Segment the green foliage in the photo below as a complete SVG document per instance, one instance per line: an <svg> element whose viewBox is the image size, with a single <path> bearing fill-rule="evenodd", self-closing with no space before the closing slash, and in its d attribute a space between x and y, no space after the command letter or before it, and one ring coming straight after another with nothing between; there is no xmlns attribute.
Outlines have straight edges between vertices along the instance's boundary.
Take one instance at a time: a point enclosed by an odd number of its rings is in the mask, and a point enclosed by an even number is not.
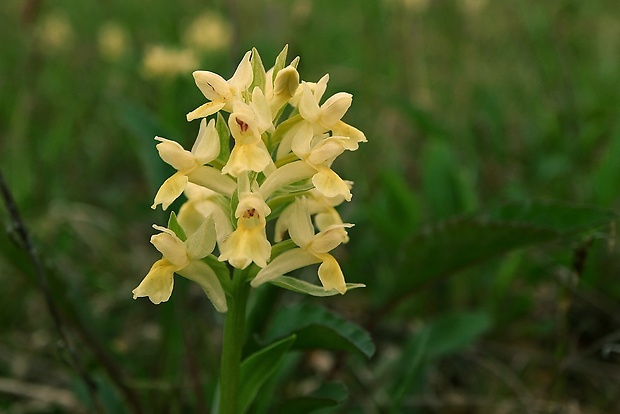
<svg viewBox="0 0 620 414"><path fill-rule="evenodd" d="M177 217L175 212L173 211L170 215L168 223L167 228L173 231L178 238L182 241L186 241L187 239L187 235L186 235L184 230L178 221Z"/></svg>
<svg viewBox="0 0 620 414"><path fill-rule="evenodd" d="M222 115L219 113L217 113L216 128L220 141L220 152L217 158L217 161L221 162L222 165L225 165L228 160L230 156L230 132L227 125L225 120Z"/></svg>
<svg viewBox="0 0 620 414"><path fill-rule="evenodd" d="M265 72L264 65L256 48L252 48L252 52L251 61L253 73L253 81L248 91L252 92L257 85L261 90L265 90L266 77Z"/></svg>
<svg viewBox="0 0 620 414"><path fill-rule="evenodd" d="M239 405L242 413L246 412L262 386L269 380L270 376L274 374L289 348L295 343L297 335L293 334L267 346L246 358L242 363L241 368L241 386L239 394Z"/></svg>
<svg viewBox="0 0 620 414"><path fill-rule="evenodd" d="M334 289L326 290L321 286L315 285L297 278L286 276L281 276L269 282L272 284L279 287L295 292L312 296L320 297L324 297L337 295L340 293ZM347 283L347 291L365 286L365 285L357 283Z"/></svg>
<svg viewBox="0 0 620 414"><path fill-rule="evenodd" d="M482 402L488 412L533 410L525 402L553 401L557 411L614 412L620 404L616 384L617 354L600 354L618 329L620 257L614 231L620 201L619 44L620 2L528 1L358 2L311 1L249 2L235 8L224 2L117 2L47 2L7 0L0 4L0 92L0 164L47 272L49 288L76 355L101 386L97 393L104 412L208 412L217 387L221 321L195 285L177 277L173 298L157 307L130 294L159 254L148 242L152 223L166 224L168 214L148 209L156 190L172 171L157 155L155 134L187 144L196 136L197 123L184 123L185 113L206 101L195 87L190 70L177 76L147 77L143 61L151 44L187 49L185 29L206 9L223 17L234 31L229 46L217 51L194 51L200 68L230 77L244 52L256 46L267 65L275 60L274 77L294 55L311 82L330 72L330 82L323 100L342 89L354 93L354 106L343 120L364 130L369 142L337 168L343 179L354 181L355 198L339 210L344 220L354 222L350 242L336 250L346 278L367 284L342 296L312 298L267 285L251 293L261 305L248 316L257 320L247 342L298 336L282 363L262 387L261 412L292 412L333 407L336 412L474 412ZM17 381L23 394L0 392L0 412L82 412L94 407L62 349L32 263L15 236L13 219L0 207L0 219L9 236L0 238L0 327L2 334L1 377ZM365 355L340 361L326 372L312 365L304 352L325 340L333 350ZM126 35L125 52L118 60L108 60L100 47L100 31L106 23L117 23ZM70 406L32 398L38 385L74 393L77 402ZM53 15L66 19L70 35L55 47L44 31ZM215 119L221 146L218 162L224 165L230 153L228 126L220 115ZM204 259L224 281L230 270L213 255ZM320 303L338 313L295 305L287 315L284 306L296 301ZM327 375L345 383L348 391L341 384L308 390ZM298 279L284 279L289 287L323 294ZM273 256L294 246L286 242L274 248ZM366 330L376 342L377 354L368 362L372 347ZM290 201L276 200L274 216ZM345 322L351 315L365 330ZM269 149L283 137L269 136ZM459 407L450 406L450 396L458 396Z"/></svg>
<svg viewBox="0 0 620 414"><path fill-rule="evenodd" d="M437 359L453 353L459 352L474 342L491 327L491 317L485 313L463 313L448 313L430 322L411 337L404 346L403 353L401 360L408 364L397 367L396 381L393 383L398 384L394 397L392 412L397 412L401 407L402 398L411 387L413 382L420 374L428 364Z"/></svg>
<svg viewBox="0 0 620 414"><path fill-rule="evenodd" d="M321 409L337 407L345 401L348 395L347 389L343 384L335 383L323 383L319 388L310 395L305 397L301 397L287 401L278 408L278 414L314 413Z"/></svg>
<svg viewBox="0 0 620 414"><path fill-rule="evenodd" d="M469 266L486 261L515 249L560 239L577 234L591 232L611 223L617 217L613 212L594 208L570 206L555 204L531 204L524 205L512 204L481 214L455 218L422 230L405 243L402 248L407 252L403 265L404 268L415 269L413 274L391 290L395 296L403 296L425 284L438 278L452 274Z"/></svg>
<svg viewBox="0 0 620 414"><path fill-rule="evenodd" d="M337 350L359 353L369 358L375 353L375 347L368 333L361 327L345 320L333 313L328 311L322 307L309 305L300 305L279 310L274 317L265 340L269 341L289 335L295 334L297 338L294 345L295 349L311 349L315 348Z"/></svg>

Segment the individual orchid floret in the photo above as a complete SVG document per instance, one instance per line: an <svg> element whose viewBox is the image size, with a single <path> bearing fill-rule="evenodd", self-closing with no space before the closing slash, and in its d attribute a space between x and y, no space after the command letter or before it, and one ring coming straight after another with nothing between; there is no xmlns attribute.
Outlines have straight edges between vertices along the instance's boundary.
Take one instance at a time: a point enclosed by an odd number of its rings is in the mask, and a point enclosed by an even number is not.
<svg viewBox="0 0 620 414"><path fill-rule="evenodd" d="M216 309L221 312L226 312L227 308L225 292L216 275L209 265L201 260L212 253L216 243L215 226L212 218L205 220L201 227L184 242L170 229L154 225L153 227L161 232L151 237L151 242L164 257L155 263L141 283L132 291L134 299L141 297L148 297L155 304L167 301L170 297L173 289L174 272L199 284Z"/></svg>
<svg viewBox="0 0 620 414"><path fill-rule="evenodd" d="M320 232L315 234L308 208L307 200L303 198L295 201L292 208L288 231L293 242L299 247L286 251L275 258L265 267L259 271L255 278L251 281L252 286L257 287L289 272L316 263L321 263L318 270L318 275L325 291L334 289L343 295L347 289L343 273L337 261L329 252L341 244L344 240L341 229L353 227L347 223L331 226Z"/></svg>
<svg viewBox="0 0 620 414"><path fill-rule="evenodd" d="M272 114L274 118L285 103L286 104L295 94L298 89L300 82L299 74L296 68L291 64L277 72L275 79L273 79L273 68L269 70L266 74L267 79L265 91L265 95L269 103Z"/></svg>
<svg viewBox="0 0 620 414"><path fill-rule="evenodd" d="M154 208L161 203L164 210L183 192L187 185L188 181L192 181L224 194L232 194L236 185L233 180L221 174L219 170L206 165L218 156L220 149L219 137L215 128L215 121L211 120L208 125L203 118L198 135L191 151L185 150L181 145L174 141L159 137L154 138L161 143L156 146L162 159L178 171L163 183L156 195L152 207Z"/></svg>
<svg viewBox="0 0 620 414"><path fill-rule="evenodd" d="M184 193L188 200L181 206L177 218L178 222L188 235L193 234L204 222L205 218L212 217L215 223L217 242L220 247L223 241L233 230L232 224L229 218L230 214L229 202L228 198L216 192L190 182L188 182Z"/></svg>
<svg viewBox="0 0 620 414"><path fill-rule="evenodd" d="M316 102L319 103L326 90L329 79L329 74L325 74L318 82L307 82L305 81L300 83L294 95L291 99L289 103L294 107L298 107L302 94L307 86L310 90L314 96Z"/></svg>
<svg viewBox="0 0 620 414"><path fill-rule="evenodd" d="M271 253L271 245L266 236L266 218L271 212L264 199L256 187L251 192L247 173L239 178L239 202L235 211L235 216L237 220L237 227L224 241L221 246L221 254L217 260L227 261L235 268L244 269L253 262L260 267L265 267Z"/></svg>
<svg viewBox="0 0 620 414"><path fill-rule="evenodd" d="M313 124L319 133L330 130L345 114L351 105L352 101L352 95L344 92L340 92L327 99L320 107L319 104L319 99L306 83L302 83L302 91L298 107L301 116L307 121Z"/></svg>
<svg viewBox="0 0 620 414"><path fill-rule="evenodd" d="M230 114L228 122L231 133L235 141L235 145L232 150L228 161L221 172L237 177L241 174L247 171L261 172L269 165L274 163L261 137L262 132L266 130L265 120L259 115L248 105L240 103L234 105L235 111Z"/></svg>
<svg viewBox="0 0 620 414"><path fill-rule="evenodd" d="M326 197L315 188L307 192L307 197L308 212L311 216L314 215L314 221L315 225L319 231L323 231L332 226L344 224L336 208L345 201L344 196ZM278 242L282 241L288 230L289 225L294 209L294 202L284 209L276 221L274 240ZM349 239L348 235L345 229L341 228L343 244L348 243ZM350 190L353 183L348 180L347 184Z"/></svg>
<svg viewBox="0 0 620 414"><path fill-rule="evenodd" d="M243 93L248 89L252 82L253 78L252 66L250 62L251 53L249 50L244 56L231 79L227 81L219 75L208 71L196 71L192 73L196 84L206 98L210 101L187 114L187 120L190 121L199 118L207 117L221 110L231 112L233 108L233 103L237 100L243 100Z"/></svg>
<svg viewBox="0 0 620 414"><path fill-rule="evenodd" d="M306 124L301 126L292 143L293 145L292 150L298 157L315 171L312 177L312 181L317 190L327 197L343 196L349 202L352 196L349 187L343 179L331 169L331 165L338 156L351 147L350 142L351 140L347 137L315 135L310 125Z"/></svg>

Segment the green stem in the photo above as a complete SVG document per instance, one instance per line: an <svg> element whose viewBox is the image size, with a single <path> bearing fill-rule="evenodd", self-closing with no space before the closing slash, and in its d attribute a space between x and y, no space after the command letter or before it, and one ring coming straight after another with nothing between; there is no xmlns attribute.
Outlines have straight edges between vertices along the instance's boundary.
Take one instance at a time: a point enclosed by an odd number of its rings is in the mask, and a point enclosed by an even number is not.
<svg viewBox="0 0 620 414"><path fill-rule="evenodd" d="M229 306L224 323L224 332L221 359L220 384L220 414L238 414L239 410L238 403L242 351L244 340L244 329L247 300L250 289L246 272L235 270L231 295L229 298Z"/></svg>

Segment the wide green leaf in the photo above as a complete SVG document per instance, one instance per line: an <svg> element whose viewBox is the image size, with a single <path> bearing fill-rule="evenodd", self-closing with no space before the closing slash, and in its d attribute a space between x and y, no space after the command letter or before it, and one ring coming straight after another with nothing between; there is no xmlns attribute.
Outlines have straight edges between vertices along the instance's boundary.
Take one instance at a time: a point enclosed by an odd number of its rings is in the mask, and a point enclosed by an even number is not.
<svg viewBox="0 0 620 414"><path fill-rule="evenodd" d="M409 392L414 381L425 373L425 367L427 363L444 356L461 350L469 346L491 327L492 323L489 313L479 312L465 313L461 312L446 314L430 322L414 334L405 346L402 356L397 363L395 379L396 389L393 394L393 402L392 413L400 412L402 398Z"/></svg>
<svg viewBox="0 0 620 414"><path fill-rule="evenodd" d="M336 289L326 290L321 286L315 285L299 279L287 276L282 276L270 281L270 283L282 288L298 293L306 294L311 296L324 297L338 295L339 293ZM346 285L348 290L364 287L366 286L364 284L356 283L347 283Z"/></svg>
<svg viewBox="0 0 620 414"><path fill-rule="evenodd" d="M282 309L275 316L272 322L271 327L266 336L266 340L270 341L293 334L297 336L294 347L298 349L324 349L348 351L361 354L369 358L375 353L375 347L368 332L356 324L348 321L322 307L311 305L299 305Z"/></svg>
<svg viewBox="0 0 620 414"><path fill-rule="evenodd" d="M296 414L300 413L309 414L324 408L335 407L345 401L348 396L348 391L345 385L340 383L323 383L319 388L310 395L293 399L285 402L277 412L280 414Z"/></svg>
<svg viewBox="0 0 620 414"><path fill-rule="evenodd" d="M427 283L441 277L452 274L467 267L499 256L513 250L581 234L599 229L614 220L616 216L613 212L599 209L558 204L540 204L530 203L507 205L483 214L473 215L450 219L432 227L426 228L411 237L403 246L403 259L402 268L411 269L410 277L404 278L399 286L394 288L393 296L403 297Z"/></svg>
<svg viewBox="0 0 620 414"><path fill-rule="evenodd" d="M249 356L242 362L241 369L239 399L239 406L242 413L247 411L260 389L270 377L274 374L288 351L296 340L296 335L292 334L284 338L274 342Z"/></svg>
<svg viewBox="0 0 620 414"><path fill-rule="evenodd" d="M426 326L422 328L423 332L418 333L406 347L411 350L419 347L421 343L420 338L425 337L424 341L426 350L423 353L425 359L435 359L458 351L470 345L485 332L491 328L492 322L490 315L484 312L461 312L457 313L450 313L443 315L432 321Z"/></svg>

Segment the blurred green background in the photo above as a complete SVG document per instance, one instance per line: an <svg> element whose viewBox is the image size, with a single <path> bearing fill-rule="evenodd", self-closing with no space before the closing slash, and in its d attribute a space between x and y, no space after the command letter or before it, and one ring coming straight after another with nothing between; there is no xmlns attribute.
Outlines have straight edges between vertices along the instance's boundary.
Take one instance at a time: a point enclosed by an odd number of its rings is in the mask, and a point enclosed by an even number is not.
<svg viewBox="0 0 620 414"><path fill-rule="evenodd" d="M322 351L299 353L285 363L285 374L272 380L252 412L287 412L283 400L314 391L322 381L345 383L348 396L332 413L607 413L620 407L620 266L613 219L620 202L620 3L616 1L368 0L142 1L3 0L0 7L0 167L47 268L54 300L79 362L97 384L99 412L207 413L217 380L221 318L195 287L178 277L171 301L156 307L146 300L132 301L131 292L159 256L149 243L152 223L165 224L168 214L148 208L157 189L171 171L158 157L153 138L156 134L191 146L197 125L185 122L185 114L205 101L190 75L193 69L211 70L228 79L245 51L256 46L267 66L287 43L290 58L299 55L301 79L313 82L330 73L327 96L343 90L352 93L355 100L344 120L365 132L369 142L335 163L340 176L355 181L353 201L339 208L343 219L357 224L350 232L351 242L337 251L348 281L368 284L342 297L316 300L267 289L257 297L279 306L302 301L325 306L368 329L378 346L372 359ZM0 208L7 234L0 242L0 413L90 412L88 391L71 364L71 352L61 345L29 259L18 245L8 212Z"/></svg>

